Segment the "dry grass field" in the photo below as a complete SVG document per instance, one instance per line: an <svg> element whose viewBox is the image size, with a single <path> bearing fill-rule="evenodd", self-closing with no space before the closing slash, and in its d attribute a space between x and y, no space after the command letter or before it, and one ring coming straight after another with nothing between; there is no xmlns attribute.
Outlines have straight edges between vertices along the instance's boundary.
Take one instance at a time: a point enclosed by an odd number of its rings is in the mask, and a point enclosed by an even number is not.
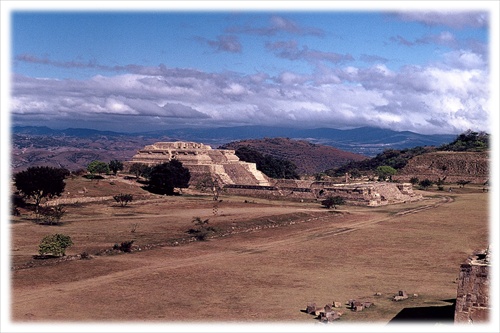
<svg viewBox="0 0 500 333"><path fill-rule="evenodd" d="M174 197L148 195L131 182L102 180L98 183L81 178L68 181L66 197L76 197L79 189L86 187L86 196L104 197L119 193L132 193L138 198L126 207L119 207L113 200L69 205L60 226L37 225L25 211L11 222L11 258L11 313L13 322L80 322L219 323L289 323L316 324L314 317L303 312L308 302L316 302L320 307L335 300L344 303L349 299L373 301L375 305L361 312L352 312L344 307L340 323L387 323L408 309L429 309L449 313L456 295L459 266L475 249L485 248L489 241L488 194L473 186L451 192L427 191L423 201L375 208L346 206L330 212L317 203L300 203L222 196L215 216L211 197L186 194ZM40 241L46 234L61 233L71 236L75 244L65 252L72 260L56 263L52 260L34 260ZM220 232L220 236L204 241L189 241L188 229L193 227L193 217L205 219ZM94 255L88 261L75 256L85 251L92 254L133 239L136 251L129 253ZM390 300L400 289L419 296L400 302Z"/></svg>

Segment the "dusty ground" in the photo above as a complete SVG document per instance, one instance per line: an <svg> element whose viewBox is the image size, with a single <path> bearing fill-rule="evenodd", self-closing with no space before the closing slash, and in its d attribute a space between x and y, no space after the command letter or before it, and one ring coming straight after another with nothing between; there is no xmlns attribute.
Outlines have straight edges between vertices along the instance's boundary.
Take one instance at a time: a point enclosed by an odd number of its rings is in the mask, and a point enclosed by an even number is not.
<svg viewBox="0 0 500 333"><path fill-rule="evenodd" d="M457 280L460 265L472 251L488 246L488 194L472 187L465 190L449 192L422 192L426 197L422 202L374 208L342 206L335 212L324 209L317 203L295 203L223 196L218 206L218 215L213 215L213 202L210 197L186 195L177 197L145 196L122 209L113 201L67 206L67 213L61 226L44 226L35 224L26 213L12 220L12 266L18 267L11 272L12 322L121 322L128 321L182 323L233 322L237 323L276 322L316 323L313 317L302 312L310 301L320 306L336 301L355 299L374 301L375 306L358 313L344 309L340 322L369 322L388 323L404 309L437 306L450 308L456 296ZM93 256L92 260L72 260L52 265L24 268L37 252L38 244L44 235L57 232L71 236L75 244L66 253L71 256L86 252L93 253L112 248L113 244L131 240L143 250L125 254ZM112 195L121 192L141 194L142 190L119 181L112 185L105 181L95 185L84 180L75 180L70 186L70 195L84 186L96 196ZM184 243L190 236L185 232L193 226L192 217L208 218L211 225L226 232L226 236L208 240ZM390 298L400 290L419 296L402 302L392 302ZM148 250L146 244L165 244ZM180 242L178 246L171 246L175 240Z"/></svg>

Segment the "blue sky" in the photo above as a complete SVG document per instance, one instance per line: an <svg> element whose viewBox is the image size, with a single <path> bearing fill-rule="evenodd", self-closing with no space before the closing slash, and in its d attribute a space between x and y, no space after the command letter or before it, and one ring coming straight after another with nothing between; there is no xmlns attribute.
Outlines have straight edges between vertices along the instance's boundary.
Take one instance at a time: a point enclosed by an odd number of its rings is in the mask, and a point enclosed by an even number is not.
<svg viewBox="0 0 500 333"><path fill-rule="evenodd" d="M490 131L490 12L484 8L449 11L434 9L402 11L398 9L336 10L332 9L294 10L185 10L177 11L161 8L153 11L81 10L59 11L55 8L50 11L30 10L12 10L11 15L11 92L10 111L13 125L43 125L55 128L82 127L130 132L185 127L207 127L253 125L347 128L372 126L425 133L459 133L469 129Z"/></svg>

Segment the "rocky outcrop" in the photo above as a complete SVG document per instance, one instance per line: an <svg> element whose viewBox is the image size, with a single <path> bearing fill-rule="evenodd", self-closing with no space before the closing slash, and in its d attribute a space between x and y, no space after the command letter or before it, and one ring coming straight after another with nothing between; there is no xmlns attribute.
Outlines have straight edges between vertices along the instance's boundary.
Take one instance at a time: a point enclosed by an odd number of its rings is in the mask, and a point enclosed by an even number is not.
<svg viewBox="0 0 500 333"><path fill-rule="evenodd" d="M462 180L469 181L473 183L481 184L485 182L489 179L489 154L486 152L449 152L441 151L437 152L428 153L416 156L409 160L408 164L393 177L394 180L405 181L409 181L412 177L416 177L422 180L427 179L434 181L445 178L446 183L453 183Z"/></svg>

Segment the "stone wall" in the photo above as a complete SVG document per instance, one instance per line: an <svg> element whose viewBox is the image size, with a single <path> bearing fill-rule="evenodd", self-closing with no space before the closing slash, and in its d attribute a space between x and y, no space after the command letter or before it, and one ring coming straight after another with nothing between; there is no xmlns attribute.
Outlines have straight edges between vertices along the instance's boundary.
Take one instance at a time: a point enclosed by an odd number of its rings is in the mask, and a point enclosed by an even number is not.
<svg viewBox="0 0 500 333"><path fill-rule="evenodd" d="M490 308L490 299L489 295L490 277L490 254L488 250L476 252L471 256L460 266L460 270L458 282L457 295L455 310L455 323L472 323L476 322L483 323L489 320Z"/></svg>

